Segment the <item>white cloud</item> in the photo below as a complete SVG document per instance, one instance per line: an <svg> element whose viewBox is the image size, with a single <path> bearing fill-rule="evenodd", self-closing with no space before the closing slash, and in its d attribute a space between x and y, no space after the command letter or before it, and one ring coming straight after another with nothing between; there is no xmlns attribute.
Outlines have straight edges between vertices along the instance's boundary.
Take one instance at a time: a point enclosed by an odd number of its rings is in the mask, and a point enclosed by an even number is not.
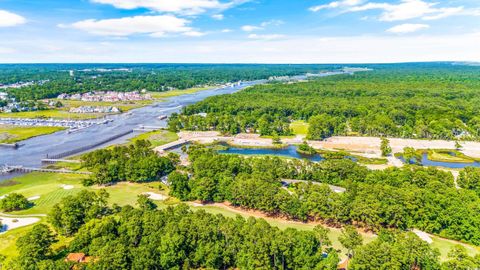
<svg viewBox="0 0 480 270"><path fill-rule="evenodd" d="M2 55L1 60L6 63L23 62L120 62L136 63L140 62L215 63L365 63L369 62L378 63L422 61L480 61L480 55L477 48L480 43L480 33L436 35L406 36L357 36L343 37L333 36L320 38L312 36L289 36L288 38L272 40L221 40L206 40L202 39L174 40L170 42L158 42L153 40L109 41L110 45L102 46L99 42L89 41L72 41L62 38L54 39L43 37L22 40L16 39L0 39L0 47L15 48L15 53ZM44 49L46 44L65 48L60 51L49 51Z"/></svg>
<svg viewBox="0 0 480 270"><path fill-rule="evenodd" d="M281 39L285 37L284 35L276 34L265 34L261 35L257 34L251 34L247 37L250 39L268 40L270 40Z"/></svg>
<svg viewBox="0 0 480 270"><path fill-rule="evenodd" d="M279 26L285 23L281 20L277 20L273 19L275 20L271 20L263 22L262 22L260 26L263 28L271 25L274 26Z"/></svg>
<svg viewBox="0 0 480 270"><path fill-rule="evenodd" d="M218 0L90 0L93 2L103 4L108 4L120 9L126 9L130 10L140 8L144 8L160 12L180 13L183 14L191 15L203 13L211 9L224 10L243 3L248 2L248 0L235 0L228 2L221 2Z"/></svg>
<svg viewBox="0 0 480 270"><path fill-rule="evenodd" d="M196 31L188 31L182 34L185 36L194 37L200 37L205 35L207 34L202 32Z"/></svg>
<svg viewBox="0 0 480 270"><path fill-rule="evenodd" d="M263 22L259 25L245 25L241 27L242 30L246 32L252 32L262 30L269 26L279 26L283 24L284 24L284 22L280 20L268 20L270 21L265 21Z"/></svg>
<svg viewBox="0 0 480 270"><path fill-rule="evenodd" d="M262 30L263 28L258 26L250 25L245 25L241 27L242 30L246 32L251 32L259 30Z"/></svg>
<svg viewBox="0 0 480 270"><path fill-rule="evenodd" d="M363 0L344 0L342 1L336 1L325 4L314 6L309 8L309 10L313 12L317 12L326 9L331 9L344 7L355 6L360 4L364 2Z"/></svg>
<svg viewBox="0 0 480 270"><path fill-rule="evenodd" d="M215 14L211 16L213 19L218 20L223 20L224 19L224 15L222 14Z"/></svg>
<svg viewBox="0 0 480 270"><path fill-rule="evenodd" d="M458 14L463 11L463 7L443 8L437 8L438 3L432 3L421 0L402 0L399 4L379 3L368 3L364 5L356 6L349 8L348 11L354 12L378 9L383 10L383 12L380 16L380 21L397 21L417 18L432 19L438 19Z"/></svg>
<svg viewBox="0 0 480 270"><path fill-rule="evenodd" d="M10 27L19 25L23 24L27 22L27 20L23 17L14 13L4 10L0 10L0 27Z"/></svg>
<svg viewBox="0 0 480 270"><path fill-rule="evenodd" d="M466 10L463 6L451 7L439 7L439 2L430 2L422 0L400 0L396 5L388 2L366 2L358 0L346 0L344 1L336 1L326 4L310 8L310 10L316 12L325 9L333 9L337 8L342 9L343 12L358 12L372 10L379 10L383 11L380 15L379 20L384 21L398 21L419 18L426 20L434 20L456 15L474 15L475 12Z"/></svg>
<svg viewBox="0 0 480 270"><path fill-rule="evenodd" d="M428 29L430 26L426 24L402 24L393 27L387 30L387 32L398 34L412 33L421 30Z"/></svg>
<svg viewBox="0 0 480 270"><path fill-rule="evenodd" d="M157 16L141 16L127 17L116 19L111 19L97 20L91 19L77 22L72 24L71 27L85 31L91 34L105 36L115 36L119 37L137 34L148 34L153 37L162 37L168 34L177 33L193 36L199 33L192 30L188 25L190 21L170 15L159 15ZM64 25L59 25L59 27L67 27Z"/></svg>
<svg viewBox="0 0 480 270"><path fill-rule="evenodd" d="M229 33L233 31L232 29L222 29L221 32L224 33Z"/></svg>

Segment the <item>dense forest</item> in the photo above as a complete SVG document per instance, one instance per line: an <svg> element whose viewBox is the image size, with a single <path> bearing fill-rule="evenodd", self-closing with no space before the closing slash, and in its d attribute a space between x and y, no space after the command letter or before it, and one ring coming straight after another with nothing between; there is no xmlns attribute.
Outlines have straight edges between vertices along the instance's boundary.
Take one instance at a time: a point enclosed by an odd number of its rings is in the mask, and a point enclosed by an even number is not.
<svg viewBox="0 0 480 270"><path fill-rule="evenodd" d="M10 269L46 270L51 269L272 269L302 269L335 270L340 259L338 251L332 248L332 243L328 237L329 229L317 225L312 231L301 231L294 229L281 230L268 224L265 220L252 218L246 220L239 216L233 219L207 213L202 210L192 211L186 204L157 211L155 204L147 198L140 196L138 200L138 208L127 206L110 208L105 205L108 194L103 189L97 193L86 191L63 199L48 216L54 227L55 231L45 224L36 225L17 241L19 256L3 267ZM338 239L346 249L350 258L349 269L429 269L433 270L466 269L474 269L480 266L480 256L470 257L463 246L457 246L450 251L447 262L440 262L438 251L412 233L395 230L382 230L373 242L364 245L361 236L352 226L346 226ZM69 261L64 259L67 253L79 253L87 255L88 260L84 262ZM62 236L74 236L68 245L54 248L53 246ZM69 228L74 230L64 230L66 225L58 220L76 225Z"/></svg>
<svg viewBox="0 0 480 270"><path fill-rule="evenodd" d="M225 133L236 133L248 131L256 131L263 135L290 135L289 123L293 120L304 120L310 123L308 139L322 139L334 135L364 135L440 139L478 139L480 135L480 67L455 66L444 64L404 64L389 66L379 66L373 71L355 73L355 75L340 75L321 78L313 81L291 84L278 83L259 85L231 95L215 96L185 108L180 116L175 115L170 121L170 128L174 130L182 129L193 130L219 130ZM207 113L206 117L198 116L200 112Z"/></svg>
<svg viewBox="0 0 480 270"><path fill-rule="evenodd" d="M207 202L218 202L229 201L235 206L260 210L274 216L282 216L303 221L310 220L320 220L331 225L351 224L375 231L385 228L396 228L404 230L415 228L445 237L480 245L480 214L478 210L480 199L474 190L455 188L452 174L441 170L416 166L407 166L403 168L390 168L382 171L370 170L348 159L330 159L319 163L297 160L286 160L279 158L248 158L232 155L222 155L208 148L191 146L189 150L189 156L192 163L189 171L192 176L176 172L170 175L171 195L184 200L199 200ZM313 181L291 185L287 189L281 184L281 179L296 179ZM336 193L326 184L337 185L347 188L345 193ZM319 181L325 185L312 184Z"/></svg>
<svg viewBox="0 0 480 270"><path fill-rule="evenodd" d="M233 64L229 65L213 64L47 64L37 65L0 65L0 84L7 84L32 81L37 82L46 81L42 83L15 89L10 87L7 91L10 95L20 100L33 100L56 97L62 93L82 93L92 91L139 91L145 89L149 91L165 91L172 88L183 89L204 85L210 85L241 81L247 81L263 79L267 79L271 76L288 76L334 70L342 67L337 65L249 65Z"/></svg>

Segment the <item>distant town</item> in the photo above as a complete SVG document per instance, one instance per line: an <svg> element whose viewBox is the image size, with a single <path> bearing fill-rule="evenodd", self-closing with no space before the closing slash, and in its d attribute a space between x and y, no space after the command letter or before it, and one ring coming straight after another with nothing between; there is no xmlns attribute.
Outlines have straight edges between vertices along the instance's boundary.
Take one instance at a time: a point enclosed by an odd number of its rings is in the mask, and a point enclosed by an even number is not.
<svg viewBox="0 0 480 270"><path fill-rule="evenodd" d="M137 91L127 92L116 92L112 91L104 92L91 92L80 94L72 94L72 95L64 93L60 94L56 99L63 100L78 100L88 102L111 102L128 101L151 100L152 98L150 94L146 94L146 90L142 90L141 93Z"/></svg>

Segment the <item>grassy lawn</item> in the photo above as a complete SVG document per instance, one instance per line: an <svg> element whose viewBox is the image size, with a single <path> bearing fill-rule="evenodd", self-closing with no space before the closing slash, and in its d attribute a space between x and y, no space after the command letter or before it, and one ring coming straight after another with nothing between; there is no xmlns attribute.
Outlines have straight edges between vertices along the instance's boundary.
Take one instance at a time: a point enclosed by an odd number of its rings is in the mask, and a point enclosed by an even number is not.
<svg viewBox="0 0 480 270"><path fill-rule="evenodd" d="M138 140L146 140L150 141L153 147L161 146L162 145L178 140L178 135L175 133L170 131L164 130L156 130L158 131L154 131L141 134L129 140L132 142L134 142Z"/></svg>
<svg viewBox="0 0 480 270"><path fill-rule="evenodd" d="M477 159L467 156L459 151L455 150L443 149L431 149L427 150L429 160L442 162L463 163L472 163L476 161ZM422 153L424 152L423 150Z"/></svg>
<svg viewBox="0 0 480 270"><path fill-rule="evenodd" d="M308 131L309 125L308 123L302 120L297 120L299 121L295 121L290 124L290 128L295 135L307 135Z"/></svg>
<svg viewBox="0 0 480 270"><path fill-rule="evenodd" d="M53 205L57 203L63 198L67 196L76 194L82 190L97 190L101 188L96 186L90 187L84 187L81 182L86 176L82 175L68 174L38 173L31 173L3 182L0 186L0 196L13 192L23 194L26 198L37 196L41 197L33 201L34 205L31 209L10 213L13 214L25 215L34 214L47 214ZM159 183L149 183L139 184L122 182L112 186L104 187L110 194L109 200L111 204L115 203L119 205L135 204L137 196L145 192L151 192L162 193L159 189ZM70 186L72 189L63 189L64 185Z"/></svg>
<svg viewBox="0 0 480 270"><path fill-rule="evenodd" d="M0 125L0 143L14 143L38 136L54 133L66 129L61 127L26 127L16 126L4 125Z"/></svg>
<svg viewBox="0 0 480 270"><path fill-rule="evenodd" d="M205 87L191 88L183 90L174 90L162 92L149 92L150 95L155 99L162 99L177 96L187 94L192 94L201 91L213 89L216 87L212 86L210 87Z"/></svg>

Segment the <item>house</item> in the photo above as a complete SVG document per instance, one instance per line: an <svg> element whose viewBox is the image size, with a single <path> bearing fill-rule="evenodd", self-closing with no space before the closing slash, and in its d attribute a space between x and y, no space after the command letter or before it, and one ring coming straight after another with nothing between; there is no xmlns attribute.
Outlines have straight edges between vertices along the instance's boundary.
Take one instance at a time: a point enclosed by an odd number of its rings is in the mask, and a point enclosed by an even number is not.
<svg viewBox="0 0 480 270"><path fill-rule="evenodd" d="M338 270L346 270L348 269L349 259L347 258L343 260L338 264L337 269Z"/></svg>
<svg viewBox="0 0 480 270"><path fill-rule="evenodd" d="M68 262L78 262L80 263L85 261L86 255L83 253L69 253L66 258L65 261Z"/></svg>

